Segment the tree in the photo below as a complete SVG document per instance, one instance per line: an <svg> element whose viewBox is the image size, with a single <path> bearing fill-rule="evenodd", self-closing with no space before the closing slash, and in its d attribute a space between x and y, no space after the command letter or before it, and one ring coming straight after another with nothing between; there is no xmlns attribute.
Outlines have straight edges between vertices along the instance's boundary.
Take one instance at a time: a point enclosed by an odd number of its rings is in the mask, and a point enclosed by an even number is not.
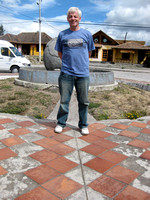
<svg viewBox="0 0 150 200"><path fill-rule="evenodd" d="M0 35L4 35L5 30L4 29L2 23L0 26Z"/></svg>

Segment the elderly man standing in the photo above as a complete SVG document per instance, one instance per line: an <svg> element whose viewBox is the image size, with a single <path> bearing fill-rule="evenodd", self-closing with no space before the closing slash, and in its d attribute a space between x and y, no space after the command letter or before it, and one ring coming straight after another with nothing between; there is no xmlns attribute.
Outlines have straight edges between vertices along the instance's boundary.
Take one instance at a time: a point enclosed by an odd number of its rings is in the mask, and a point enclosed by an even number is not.
<svg viewBox="0 0 150 200"><path fill-rule="evenodd" d="M85 135L89 134L88 126L87 122L88 108L89 103L88 99L89 81L89 57L91 56L91 52L95 49L94 45L93 38L90 32L84 29L80 28L79 23L81 19L82 12L76 7L70 7L67 13L67 19L71 27L59 33L56 44L55 49L58 53L59 56L62 61L61 74L60 72L59 81L60 103L59 110L57 116L57 125L55 128L55 133L61 133L63 129L66 125L67 120L69 111L69 104L73 90L74 86L76 90L78 103L79 120L78 125L81 131L81 135Z"/></svg>

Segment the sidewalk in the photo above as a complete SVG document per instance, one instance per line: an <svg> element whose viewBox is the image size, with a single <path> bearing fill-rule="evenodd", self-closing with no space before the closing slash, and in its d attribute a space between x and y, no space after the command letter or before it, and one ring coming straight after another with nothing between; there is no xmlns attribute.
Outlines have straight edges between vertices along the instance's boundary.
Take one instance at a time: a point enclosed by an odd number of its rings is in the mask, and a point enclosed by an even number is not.
<svg viewBox="0 0 150 200"><path fill-rule="evenodd" d="M17 115L3 114L1 112L0 117L0 200L58 200L62 199L69 200L109 200L113 199L118 200L150 200L150 117L146 117L139 120L112 120L97 122L93 122L89 124L90 135L86 136L81 136L80 132L73 124L66 127L61 135L54 133L55 121L49 119L41 120L34 120L30 118Z"/></svg>

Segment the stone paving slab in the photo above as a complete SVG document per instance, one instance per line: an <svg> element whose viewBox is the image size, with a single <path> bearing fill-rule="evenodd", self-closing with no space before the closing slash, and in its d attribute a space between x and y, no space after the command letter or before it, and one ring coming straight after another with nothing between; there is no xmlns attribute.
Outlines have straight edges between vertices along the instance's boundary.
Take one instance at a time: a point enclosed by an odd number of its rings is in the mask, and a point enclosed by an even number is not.
<svg viewBox="0 0 150 200"><path fill-rule="evenodd" d="M1 114L0 119L0 200L30 200L34 199L39 200L94 200L150 200L150 121L150 117L142 118L138 120L113 120L96 122L89 125L90 134L87 136L82 136L77 128L69 125L64 129L62 134L57 134L54 132L55 122L49 119L36 121L28 117L6 114Z"/></svg>

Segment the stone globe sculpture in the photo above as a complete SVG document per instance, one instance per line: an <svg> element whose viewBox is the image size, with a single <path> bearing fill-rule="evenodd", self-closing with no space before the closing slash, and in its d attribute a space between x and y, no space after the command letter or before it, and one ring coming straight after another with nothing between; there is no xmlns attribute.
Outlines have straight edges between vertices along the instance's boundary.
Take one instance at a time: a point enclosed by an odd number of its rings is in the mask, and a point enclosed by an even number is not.
<svg viewBox="0 0 150 200"><path fill-rule="evenodd" d="M56 42L57 38L54 38L50 40L47 44L45 48L43 57L44 61L45 68L48 70L53 70L62 68L61 67L61 60L58 55L58 52L54 49L55 47Z"/></svg>

